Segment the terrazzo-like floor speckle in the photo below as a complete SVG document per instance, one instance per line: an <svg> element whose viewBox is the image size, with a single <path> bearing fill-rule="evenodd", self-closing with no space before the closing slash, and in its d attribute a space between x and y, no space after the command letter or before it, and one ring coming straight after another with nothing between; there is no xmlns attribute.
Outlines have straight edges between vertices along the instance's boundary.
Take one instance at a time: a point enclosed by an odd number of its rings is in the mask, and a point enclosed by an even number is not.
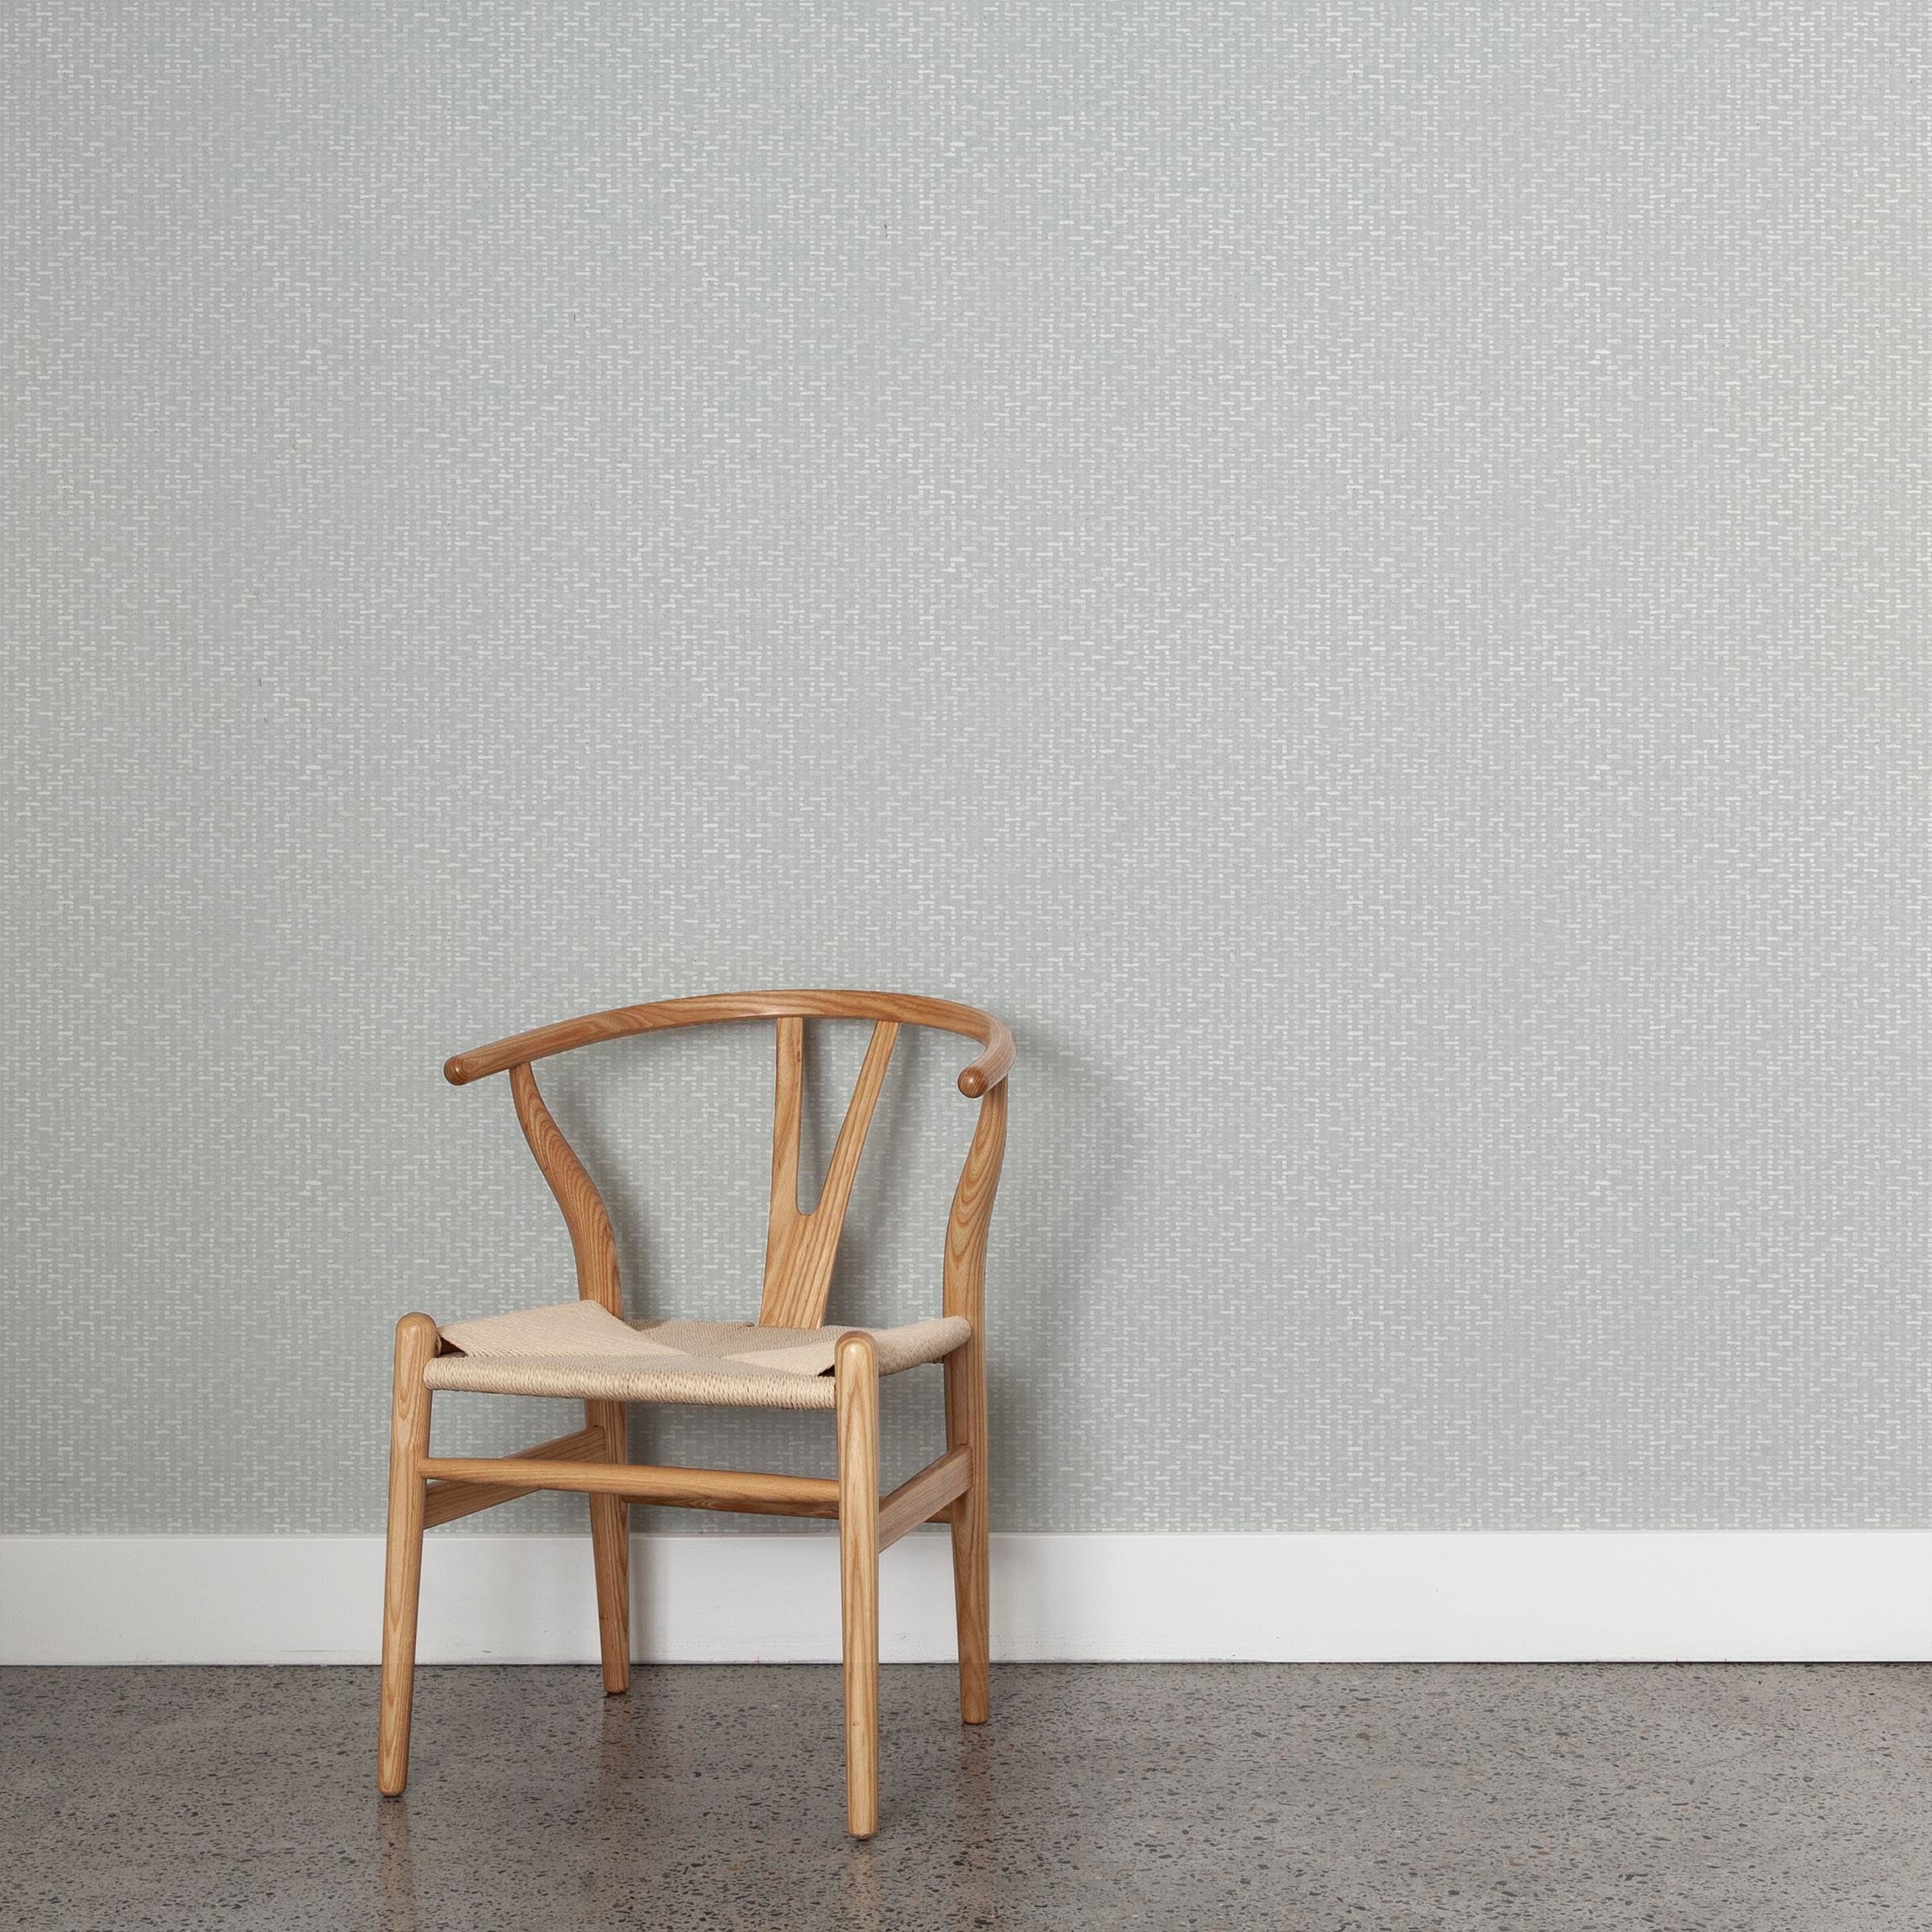
<svg viewBox="0 0 1932 1932"><path fill-rule="evenodd" d="M843 1835L839 1675L824 1667L642 1669L628 1698L605 1700L593 1669L427 1669L419 1674L411 1788L400 1802L374 1790L375 1673L363 1669L12 1670L0 1674L0 1923L36 1932L370 1928L373 1932L559 1932L564 1928L838 1927L840 1932L922 1932L925 1927L1293 1927L1302 1932L1445 1932L1504 1926L1547 1932L1913 1932L1932 1926L1932 1670L1912 1666L1011 1666L995 1671L993 1723L976 1731L958 1726L948 1667L888 1668L881 1831L863 1847Z"/></svg>

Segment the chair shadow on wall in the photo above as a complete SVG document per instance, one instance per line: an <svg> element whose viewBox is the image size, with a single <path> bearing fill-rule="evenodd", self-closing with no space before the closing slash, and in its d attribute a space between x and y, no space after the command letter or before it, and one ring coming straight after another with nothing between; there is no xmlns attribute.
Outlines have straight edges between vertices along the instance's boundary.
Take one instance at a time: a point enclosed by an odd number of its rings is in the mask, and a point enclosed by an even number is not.
<svg viewBox="0 0 1932 1932"><path fill-rule="evenodd" d="M1146 1094L1121 1077L1113 1057L1084 1052L1042 1026L1030 1026L1014 1037L1026 1074L1014 1130L1025 1156L1013 1169L988 1261L989 1320L996 1344L988 1400L996 1454L993 1496L996 1521L1004 1495L1001 1467L1037 1444L1037 1453L1051 1456L1054 1445L1028 1425L1051 1422L1046 1406L1016 1372L1023 1359L1067 1364L1078 1360L1086 1311L1101 1311L1111 1323L1130 1297L1118 1282L1108 1284L1098 1272L1121 1264L1095 1238L1120 1228L1147 1158L1133 1129ZM1125 1440L1121 1419L1088 1408L1080 1415L1081 1426ZM1022 1572L1006 1575L1000 1594L1009 1604L1023 1604L1031 1581ZM1023 1314L1028 1343L1023 1352L1013 1340Z"/></svg>

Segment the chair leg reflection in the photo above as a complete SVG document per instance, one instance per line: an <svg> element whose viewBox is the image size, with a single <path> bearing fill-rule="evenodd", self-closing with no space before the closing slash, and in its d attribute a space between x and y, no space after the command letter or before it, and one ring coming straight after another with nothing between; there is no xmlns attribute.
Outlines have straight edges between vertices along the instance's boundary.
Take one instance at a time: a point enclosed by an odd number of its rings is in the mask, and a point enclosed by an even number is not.
<svg viewBox="0 0 1932 1932"><path fill-rule="evenodd" d="M418 1932L419 1919L416 1907L407 1802L383 1802L377 1806L376 1922L381 1932Z"/></svg>

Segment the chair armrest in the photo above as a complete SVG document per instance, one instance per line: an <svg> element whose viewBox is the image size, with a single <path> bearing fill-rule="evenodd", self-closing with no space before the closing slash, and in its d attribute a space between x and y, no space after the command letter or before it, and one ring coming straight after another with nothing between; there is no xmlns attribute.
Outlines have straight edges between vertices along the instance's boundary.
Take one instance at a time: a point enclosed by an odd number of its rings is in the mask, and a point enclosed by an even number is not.
<svg viewBox="0 0 1932 1932"><path fill-rule="evenodd" d="M1010 1033L1002 1023L993 1018L991 1033L981 1053L959 1074L957 1084L959 1091L968 1098L980 1098L1006 1078L1014 1059L1014 1046Z"/></svg>

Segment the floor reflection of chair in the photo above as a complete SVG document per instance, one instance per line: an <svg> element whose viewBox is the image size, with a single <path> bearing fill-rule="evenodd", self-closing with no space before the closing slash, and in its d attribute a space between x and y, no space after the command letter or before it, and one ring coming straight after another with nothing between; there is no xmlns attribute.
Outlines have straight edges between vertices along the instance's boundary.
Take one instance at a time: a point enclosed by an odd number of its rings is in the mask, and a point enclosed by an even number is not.
<svg viewBox="0 0 1932 1932"><path fill-rule="evenodd" d="M382 1804L377 1810L376 1922L379 1932L418 1932L419 1921L415 1900L407 1804Z"/></svg>

